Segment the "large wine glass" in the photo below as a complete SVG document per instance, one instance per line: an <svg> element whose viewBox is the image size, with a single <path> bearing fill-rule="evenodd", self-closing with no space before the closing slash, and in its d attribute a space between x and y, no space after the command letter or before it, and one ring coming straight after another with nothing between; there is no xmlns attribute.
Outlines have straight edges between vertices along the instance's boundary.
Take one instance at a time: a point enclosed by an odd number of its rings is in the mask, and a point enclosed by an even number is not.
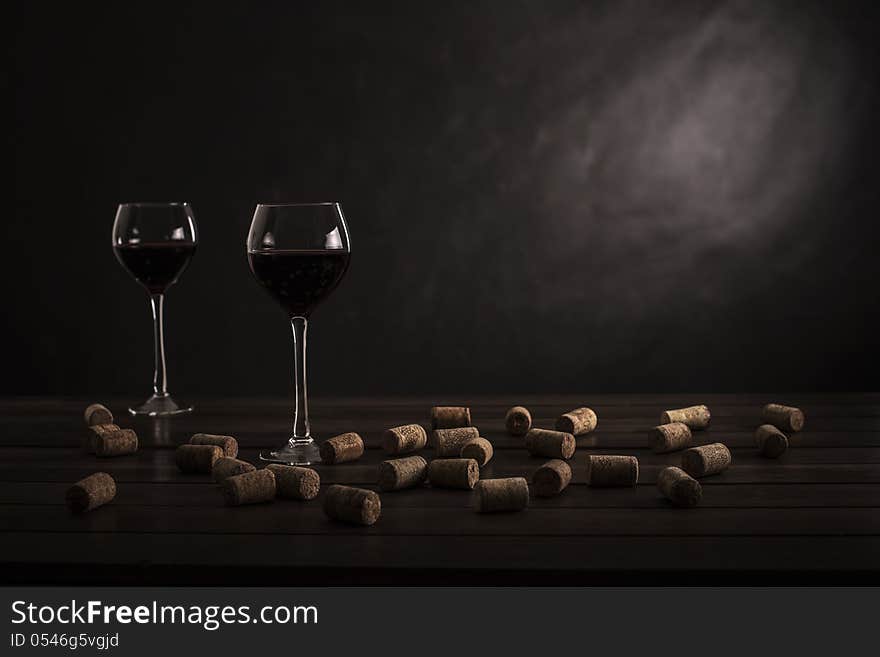
<svg viewBox="0 0 880 657"><path fill-rule="evenodd" d="M294 370L295 404L292 432L285 445L260 453L261 460L304 465L320 461L319 451L311 435L309 423L306 376L306 335L308 319L313 311L337 286L348 268L350 257L350 241L347 227L339 202L305 204L261 204L256 207L247 240L247 250L249 265L254 277L286 312L292 325L294 348Z"/></svg>
<svg viewBox="0 0 880 657"><path fill-rule="evenodd" d="M194 254L197 246L196 226L192 208L188 203L122 203L118 207L112 233L112 244L117 260L148 291L154 324L154 364L153 393L143 404L128 408L133 415L170 416L192 411L192 407L177 403L168 392L164 340L164 296L169 287L176 283Z"/></svg>

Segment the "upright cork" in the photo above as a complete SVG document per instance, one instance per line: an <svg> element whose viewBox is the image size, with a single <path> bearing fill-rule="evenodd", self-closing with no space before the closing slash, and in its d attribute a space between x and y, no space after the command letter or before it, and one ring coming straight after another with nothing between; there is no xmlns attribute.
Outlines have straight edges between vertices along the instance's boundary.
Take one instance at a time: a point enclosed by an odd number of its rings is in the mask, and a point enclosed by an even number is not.
<svg viewBox="0 0 880 657"><path fill-rule="evenodd" d="M446 429L472 426L470 409L466 407L442 406L435 406L431 408L431 430Z"/></svg>
<svg viewBox="0 0 880 657"><path fill-rule="evenodd" d="M532 422L532 418L528 409L522 406L514 406L509 409L505 416L505 426L507 431L510 435L518 437L525 436L531 427Z"/></svg>
<svg viewBox="0 0 880 657"><path fill-rule="evenodd" d="M245 461L234 458L226 457L221 457L216 460L212 467L212 477L215 482L219 483L232 476L254 471L255 466Z"/></svg>
<svg viewBox="0 0 880 657"><path fill-rule="evenodd" d="M492 444L486 439L482 437L478 437L470 439L462 445L460 452L461 458L471 458L477 461L478 465L482 468L493 458L494 450Z"/></svg>
<svg viewBox="0 0 880 657"><path fill-rule="evenodd" d="M374 524L379 518L381 511L381 501L379 496L375 491L340 485L331 485L326 490L323 501L323 508L325 513L329 518L343 522L368 526Z"/></svg>
<svg viewBox="0 0 880 657"><path fill-rule="evenodd" d="M106 424L112 424L114 420L112 413L107 407L99 403L95 403L86 407L84 414L84 419L87 426L90 426Z"/></svg>
<svg viewBox="0 0 880 657"><path fill-rule="evenodd" d="M633 456L617 455L588 455L586 463L587 468L586 479L588 485L594 487L636 486L638 482L639 466L637 458Z"/></svg>
<svg viewBox="0 0 880 657"><path fill-rule="evenodd" d="M538 468L534 474L532 480L532 489L537 497L547 497L554 496L562 492L570 483L572 476L572 472L569 465L566 461L558 459L553 459L545 463Z"/></svg>
<svg viewBox="0 0 880 657"><path fill-rule="evenodd" d="M462 428L442 429L436 430L432 432L434 448L436 457L441 458L458 457L464 444L468 441L479 437L479 430L475 427L460 427Z"/></svg>
<svg viewBox="0 0 880 657"><path fill-rule="evenodd" d="M530 455L561 459L568 459L573 456L576 448L576 441L572 434L565 432L540 429L531 429L526 435L525 439L526 447Z"/></svg>
<svg viewBox="0 0 880 657"><path fill-rule="evenodd" d="M113 500L116 494L116 484L111 475L101 472L97 472L77 482L67 490L65 498L67 506L71 512L79 514L89 511L108 503Z"/></svg>
<svg viewBox="0 0 880 657"><path fill-rule="evenodd" d="M765 423L773 425L784 432L797 432L803 429L805 418L804 414L799 408L772 403L763 406L762 414L762 418Z"/></svg>
<svg viewBox="0 0 880 657"><path fill-rule="evenodd" d="M472 489L479 479L479 466L475 460L468 458L433 459L428 465L427 475L432 487L465 489Z"/></svg>
<svg viewBox="0 0 880 657"><path fill-rule="evenodd" d="M789 443L787 436L776 427L770 424L764 424L757 428L755 434L755 441L760 454L767 458L777 458L783 454L788 447Z"/></svg>
<svg viewBox="0 0 880 657"><path fill-rule="evenodd" d="M559 417L556 423L556 430L577 436L591 432L596 428L598 420L596 414L592 409L585 407L581 407L564 414Z"/></svg>
<svg viewBox="0 0 880 657"><path fill-rule="evenodd" d="M212 472L214 463L223 456L223 450L219 447L215 445L197 445L185 444L178 447L175 454L175 459L177 466L182 473L202 473L209 474Z"/></svg>
<svg viewBox="0 0 880 657"><path fill-rule="evenodd" d="M672 423L656 426L653 430L653 435L652 448L655 453L664 453L682 450L691 446L693 441L693 437L690 428L685 424L681 422L672 422Z"/></svg>
<svg viewBox="0 0 880 657"><path fill-rule="evenodd" d="M425 447L427 443L427 435L425 430L420 424L410 424L392 428L384 431L382 439L383 450L389 455L409 453L417 451Z"/></svg>
<svg viewBox="0 0 880 657"><path fill-rule="evenodd" d="M682 469L693 477L698 478L719 473L728 468L731 462L731 454L728 448L722 443L714 443L702 446L691 448L682 453Z"/></svg>
<svg viewBox="0 0 880 657"><path fill-rule="evenodd" d="M364 454L364 444L362 439L357 433L349 432L331 438L325 441L319 448L321 459L326 464L335 464L353 461L358 459Z"/></svg>
<svg viewBox="0 0 880 657"><path fill-rule="evenodd" d="M474 502L474 507L477 512L482 513L517 511L527 508L529 501L529 488L526 479L521 477L483 480L478 482L475 489Z"/></svg>
<svg viewBox="0 0 880 657"><path fill-rule="evenodd" d="M130 429L121 429L119 430L104 434L96 437L94 444L94 452L99 457L110 457L121 456L135 453L138 448L138 437L135 431Z"/></svg>
<svg viewBox="0 0 880 657"><path fill-rule="evenodd" d="M709 426L711 419L711 414L707 406L703 405L698 405L680 409L668 410L661 413L660 423L661 425L679 422L686 424L690 429L695 430L705 429Z"/></svg>
<svg viewBox="0 0 880 657"><path fill-rule="evenodd" d="M84 439L83 448L89 453L94 454L96 449L97 442L100 437L122 430L119 426L112 423L89 426Z"/></svg>
<svg viewBox="0 0 880 657"><path fill-rule="evenodd" d="M424 483L427 477L428 466L426 461L423 457L416 455L381 462L378 467L378 486L381 491L392 491L415 487Z"/></svg>
<svg viewBox="0 0 880 657"><path fill-rule="evenodd" d="M267 468L232 476L223 480L220 484L220 489L226 505L236 506L274 501L276 494L276 485L274 473Z"/></svg>
<svg viewBox="0 0 880 657"><path fill-rule="evenodd" d="M660 492L676 506L683 507L695 507L702 499L702 489L700 483L680 468L672 466L661 469L657 479L657 486Z"/></svg>
<svg viewBox="0 0 880 657"><path fill-rule="evenodd" d="M276 495L280 498L302 500L311 500L318 496L320 485L320 477L317 471L311 468L278 464L269 464L266 469L270 470L275 476Z"/></svg>
<svg viewBox="0 0 880 657"><path fill-rule="evenodd" d="M236 459L239 451L237 441L233 436L198 433L192 436L190 440L190 444L197 445L214 445L220 447L223 451L225 457Z"/></svg>

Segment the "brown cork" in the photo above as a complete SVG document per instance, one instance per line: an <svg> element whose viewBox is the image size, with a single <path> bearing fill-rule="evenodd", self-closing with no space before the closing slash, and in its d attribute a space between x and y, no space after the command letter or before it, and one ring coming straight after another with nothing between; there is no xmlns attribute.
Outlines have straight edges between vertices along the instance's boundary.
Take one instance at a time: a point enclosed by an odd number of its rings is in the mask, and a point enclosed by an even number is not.
<svg viewBox="0 0 880 657"><path fill-rule="evenodd" d="M86 512L108 503L113 500L116 494L116 484L111 475L101 472L97 472L79 481L69 488L66 493L66 503L70 511L77 514Z"/></svg>
<svg viewBox="0 0 880 657"><path fill-rule="evenodd" d="M381 513L381 502L380 497L375 491L339 485L331 485L326 490L323 501L323 508L325 513L329 518L343 522L368 526L374 524L378 519Z"/></svg>
<svg viewBox="0 0 880 657"><path fill-rule="evenodd" d="M471 415L469 407L439 406L435 406L431 408L431 430L465 427L471 426Z"/></svg>
<svg viewBox="0 0 880 657"><path fill-rule="evenodd" d="M660 423L661 425L679 422L686 424L690 429L695 430L705 429L709 426L711 419L711 414L707 406L703 405L698 405L679 409L667 410L661 413Z"/></svg>
<svg viewBox="0 0 880 657"><path fill-rule="evenodd" d="M763 406L762 414L762 418L765 423L774 425L783 432L797 432L802 430L805 420L804 414L799 408L772 403Z"/></svg>
<svg viewBox="0 0 880 657"><path fill-rule="evenodd" d="M672 466L661 469L657 479L657 486L660 492L676 506L683 507L695 507L702 499L702 489L700 483L680 468Z"/></svg>
<svg viewBox="0 0 880 657"><path fill-rule="evenodd" d="M479 481L476 486L474 498L474 507L477 512L482 513L517 511L527 508L529 501L529 488L526 479L521 477L511 477L513 478L492 479Z"/></svg>
<svg viewBox="0 0 880 657"><path fill-rule="evenodd" d="M99 403L95 403L86 407L84 414L85 423L89 426L107 424L112 424L114 420L112 413L107 407Z"/></svg>
<svg viewBox="0 0 880 657"><path fill-rule="evenodd" d="M95 448L95 454L99 457L112 457L126 455L135 453L138 448L138 438L136 432L130 429L120 429L120 430L97 436L94 444Z"/></svg>
<svg viewBox="0 0 880 657"><path fill-rule="evenodd" d="M192 436L190 440L190 444L197 445L214 445L220 447L223 451L225 456L233 459L237 458L239 449L237 440L232 436L198 433Z"/></svg>
<svg viewBox="0 0 880 657"><path fill-rule="evenodd" d="M728 448L722 443L714 443L689 449L682 453L682 469L693 477L698 478L719 473L728 468L731 462L731 454Z"/></svg>
<svg viewBox="0 0 880 657"><path fill-rule="evenodd" d="M483 467L492 459L494 452L492 444L486 439L482 437L478 437L470 439L462 445L460 452L461 458L471 458L477 461L479 466Z"/></svg>
<svg viewBox="0 0 880 657"><path fill-rule="evenodd" d="M304 500L311 500L318 496L320 485L320 477L317 471L311 468L278 464L269 464L266 469L270 470L275 475L276 494L278 498Z"/></svg>
<svg viewBox="0 0 880 657"><path fill-rule="evenodd" d="M273 501L276 495L276 485L274 473L268 469L261 469L232 476L225 479L219 484L226 506L236 506Z"/></svg>
<svg viewBox="0 0 880 657"><path fill-rule="evenodd" d="M427 477L427 461L422 457L417 455L397 459L382 461L378 467L378 486L381 491L392 491L415 487L424 483Z"/></svg>
<svg viewBox="0 0 880 657"><path fill-rule="evenodd" d="M589 455L586 462L587 470L586 478L588 486L597 487L628 486L636 486L638 482L639 466L637 458L633 456L615 455Z"/></svg>
<svg viewBox="0 0 880 657"><path fill-rule="evenodd" d="M655 453L664 453L682 450L691 446L693 442L693 437L690 429L686 424L679 422L672 422L672 423L656 426L653 430L653 435L652 448Z"/></svg>
<svg viewBox="0 0 880 657"><path fill-rule="evenodd" d="M415 452L425 447L427 443L427 435L425 430L420 424L410 424L388 429L383 433L382 442L383 450L388 454L401 454Z"/></svg>
<svg viewBox="0 0 880 657"><path fill-rule="evenodd" d="M83 447L86 452L93 454L95 453L97 441L99 437L121 430L118 425L111 423L109 424L92 425L88 427L86 434L84 438Z"/></svg>
<svg viewBox="0 0 880 657"><path fill-rule="evenodd" d="M209 474L212 472L215 461L224 456L221 448L215 445L197 445L185 444L178 447L175 454L175 459L177 466L182 473L202 473Z"/></svg>
<svg viewBox="0 0 880 657"><path fill-rule="evenodd" d="M505 416L505 426L508 433L513 436L525 436L531 427L532 422L532 418L528 409L522 406L514 406L508 410Z"/></svg>
<svg viewBox="0 0 880 657"><path fill-rule="evenodd" d="M432 432L435 457L442 458L459 457L462 446L468 441L479 437L479 430L475 427L463 427L459 428L445 429L436 430Z"/></svg>
<svg viewBox="0 0 880 657"><path fill-rule="evenodd" d="M572 457L576 448L576 441L572 434L564 432L541 429L531 429L526 435L525 440L527 449L532 456L540 456L550 458L568 459Z"/></svg>
<svg viewBox="0 0 880 657"><path fill-rule="evenodd" d="M364 444L362 439L357 433L349 432L331 438L325 441L319 448L321 459L326 464L335 464L353 461L358 459L364 454Z"/></svg>
<svg viewBox="0 0 880 657"><path fill-rule="evenodd" d="M232 476L254 471L256 468L252 464L235 458L225 457L220 457L214 463L212 469L212 477L215 482L219 483Z"/></svg>
<svg viewBox="0 0 880 657"><path fill-rule="evenodd" d="M770 424L764 424L757 428L755 434L755 441L760 454L767 458L777 458L783 454L788 447L789 443L787 436L776 427Z"/></svg>
<svg viewBox="0 0 880 657"><path fill-rule="evenodd" d="M472 489L479 479L479 467L475 459L465 458L433 459L428 465L428 479L433 487Z"/></svg>
<svg viewBox="0 0 880 657"><path fill-rule="evenodd" d="M543 464L537 469L532 478L532 489L535 495L541 497L548 497L556 495L562 492L569 484L571 480L572 474L571 468L566 461L558 459L553 459Z"/></svg>
<svg viewBox="0 0 880 657"><path fill-rule="evenodd" d="M598 420L596 413L592 409L585 407L581 407L560 416L556 423L556 430L577 436L592 432L596 428Z"/></svg>

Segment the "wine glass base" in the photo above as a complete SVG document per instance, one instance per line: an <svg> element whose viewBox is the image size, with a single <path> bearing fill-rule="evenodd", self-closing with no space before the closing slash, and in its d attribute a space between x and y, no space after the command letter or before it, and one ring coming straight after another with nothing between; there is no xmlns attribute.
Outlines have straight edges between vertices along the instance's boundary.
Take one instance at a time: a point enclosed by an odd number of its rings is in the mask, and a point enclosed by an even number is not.
<svg viewBox="0 0 880 657"><path fill-rule="evenodd" d="M277 449L265 450L260 453L260 459L266 461L291 465L307 465L319 463L321 462L320 452L314 440L309 440L308 442L304 442L289 444Z"/></svg>
<svg viewBox="0 0 880 657"><path fill-rule="evenodd" d="M129 407L129 413L136 416L165 417L173 416L188 413L193 411L193 406L189 405L181 405L168 395L162 397L154 395L141 405Z"/></svg>

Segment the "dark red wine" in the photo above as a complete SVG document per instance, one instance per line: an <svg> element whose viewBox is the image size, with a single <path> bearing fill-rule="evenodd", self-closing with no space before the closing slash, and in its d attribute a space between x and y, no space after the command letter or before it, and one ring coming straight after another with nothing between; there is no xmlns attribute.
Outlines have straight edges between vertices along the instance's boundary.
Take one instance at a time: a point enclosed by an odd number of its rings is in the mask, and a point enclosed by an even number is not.
<svg viewBox="0 0 880 657"><path fill-rule="evenodd" d="M114 251L119 262L143 285L153 294L162 293L176 281L188 264L197 246L193 243L160 242L116 245Z"/></svg>
<svg viewBox="0 0 880 657"><path fill-rule="evenodd" d="M347 269L351 254L344 250L260 250L248 252L249 265L255 277L288 312L289 316L307 316L325 298L335 289Z"/></svg>

